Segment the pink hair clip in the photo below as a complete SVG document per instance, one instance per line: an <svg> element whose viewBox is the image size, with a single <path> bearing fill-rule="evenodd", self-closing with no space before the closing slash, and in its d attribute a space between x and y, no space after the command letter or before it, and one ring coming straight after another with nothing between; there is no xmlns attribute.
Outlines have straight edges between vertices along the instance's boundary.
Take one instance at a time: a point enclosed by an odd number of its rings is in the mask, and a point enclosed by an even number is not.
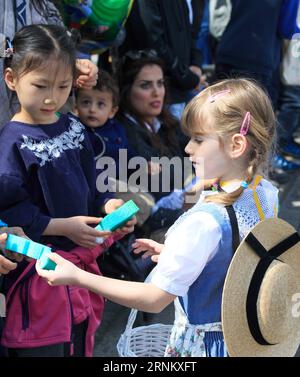
<svg viewBox="0 0 300 377"><path fill-rule="evenodd" d="M215 102L216 99L223 96L224 95L228 94L229 92L230 94L230 89L224 89L226 90L222 90L211 95L208 100L209 100L210 104L211 103Z"/></svg>
<svg viewBox="0 0 300 377"><path fill-rule="evenodd" d="M250 112L247 112L243 120L240 130L240 134L244 136L246 136L249 130L251 118L251 116Z"/></svg>

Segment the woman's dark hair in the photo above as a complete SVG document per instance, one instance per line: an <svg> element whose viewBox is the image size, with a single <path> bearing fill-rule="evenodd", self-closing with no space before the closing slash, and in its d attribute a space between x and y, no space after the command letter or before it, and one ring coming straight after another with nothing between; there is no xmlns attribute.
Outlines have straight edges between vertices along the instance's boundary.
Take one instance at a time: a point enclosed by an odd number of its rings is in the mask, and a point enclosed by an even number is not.
<svg viewBox="0 0 300 377"><path fill-rule="evenodd" d="M60 61L66 66L71 68L73 75L75 74L76 64L75 46L71 38L64 27L53 25L31 25L24 27L16 33L12 42L13 50L14 51L12 55L4 60L4 69L10 67L17 76L17 77L39 68L43 67L49 64L50 58Z"/></svg>
<svg viewBox="0 0 300 377"><path fill-rule="evenodd" d="M151 50L142 50L140 51L128 51L120 61L117 71L120 91L120 98L119 115L127 113L133 116L141 125L145 124L141 117L133 107L130 101L130 92L135 79L143 67L150 65L158 65L164 73L164 65L162 60L157 57L155 51ZM157 118L161 121L166 132L167 143L163 142L160 137L153 132L150 132L146 126L144 127L148 132L153 146L159 150L161 154L169 155L169 148L165 145L173 146L177 146L176 130L179 126L179 122L172 115L168 110L166 105L167 101L167 86L166 89L166 94L161 114Z"/></svg>

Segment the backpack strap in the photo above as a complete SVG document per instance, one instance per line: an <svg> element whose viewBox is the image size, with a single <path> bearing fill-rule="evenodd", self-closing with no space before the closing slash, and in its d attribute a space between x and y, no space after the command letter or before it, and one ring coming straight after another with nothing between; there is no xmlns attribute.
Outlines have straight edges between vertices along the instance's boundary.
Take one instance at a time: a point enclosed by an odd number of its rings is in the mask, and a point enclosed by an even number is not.
<svg viewBox="0 0 300 377"><path fill-rule="evenodd" d="M232 246L233 254L234 254L240 243L239 231L237 218L235 212L235 211L232 205L228 205L230 206L225 206L225 208L228 214L230 221L232 232Z"/></svg>
<svg viewBox="0 0 300 377"><path fill-rule="evenodd" d="M262 176L261 175L257 175L254 179L254 181L252 185L250 186L253 190L253 193L254 201L258 211L259 217L261 221L265 219L265 216L263 211L262 208L261 204L259 200L258 195L256 191L256 189L262 178Z"/></svg>

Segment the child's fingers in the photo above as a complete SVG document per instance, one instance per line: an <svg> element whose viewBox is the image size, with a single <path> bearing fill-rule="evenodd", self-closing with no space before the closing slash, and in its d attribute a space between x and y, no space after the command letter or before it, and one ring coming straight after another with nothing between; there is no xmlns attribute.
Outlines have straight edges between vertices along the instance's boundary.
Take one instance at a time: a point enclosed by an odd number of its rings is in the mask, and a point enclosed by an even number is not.
<svg viewBox="0 0 300 377"><path fill-rule="evenodd" d="M86 225L82 234L85 237L89 236L92 237L96 238L97 237L101 237L105 238L111 235L113 233L109 231L101 231L91 227L92 226Z"/></svg>
<svg viewBox="0 0 300 377"><path fill-rule="evenodd" d="M141 247L143 246L133 249L133 252L136 254L138 254L147 250L149 249L146 247Z"/></svg>
<svg viewBox="0 0 300 377"><path fill-rule="evenodd" d="M150 240L149 239L145 239L141 238L140 239L136 239L132 245L132 246L136 247L134 246L146 246L148 245Z"/></svg>
<svg viewBox="0 0 300 377"><path fill-rule="evenodd" d="M41 261L37 260L35 266L37 272L39 276L43 277L44 278L48 278L49 274L49 271L46 270L41 268L40 266L40 262ZM50 260L50 255L49 258Z"/></svg>
<svg viewBox="0 0 300 377"><path fill-rule="evenodd" d="M17 262L21 262L24 258L25 257L21 254L15 252L11 252L7 250L6 249L5 253L8 257L16 261Z"/></svg>
<svg viewBox="0 0 300 377"><path fill-rule="evenodd" d="M83 242L82 242L81 246L86 247L84 248L92 249L100 245L94 241L93 242L91 241L85 241Z"/></svg>
<svg viewBox="0 0 300 377"><path fill-rule="evenodd" d="M83 221L87 224L97 224L104 218L102 217L94 217L86 216L82 216Z"/></svg>
<svg viewBox="0 0 300 377"><path fill-rule="evenodd" d="M7 238L7 233L4 233L0 235L0 242L5 242Z"/></svg>
<svg viewBox="0 0 300 377"><path fill-rule="evenodd" d="M49 259L50 259L58 265L61 265L62 263L69 262L67 260L58 254L54 252L52 252L47 255Z"/></svg>
<svg viewBox="0 0 300 377"><path fill-rule="evenodd" d="M152 255L151 259L153 262L158 263L159 255Z"/></svg>
<svg viewBox="0 0 300 377"><path fill-rule="evenodd" d="M17 267L17 263L15 263L0 255L0 273L2 274L6 274L12 270L13 270Z"/></svg>

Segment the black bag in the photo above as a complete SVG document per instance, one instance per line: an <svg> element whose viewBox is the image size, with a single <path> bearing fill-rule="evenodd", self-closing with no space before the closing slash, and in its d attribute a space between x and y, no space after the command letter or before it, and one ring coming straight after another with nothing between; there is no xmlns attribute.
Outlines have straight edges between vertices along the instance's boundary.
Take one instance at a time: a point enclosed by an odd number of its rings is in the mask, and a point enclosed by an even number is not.
<svg viewBox="0 0 300 377"><path fill-rule="evenodd" d="M154 214L149 217L145 224L145 225L149 227L151 231L152 232L159 229L168 228L174 224L174 222L185 212L181 209L173 209L159 208Z"/></svg>
<svg viewBox="0 0 300 377"><path fill-rule="evenodd" d="M143 259L142 260L140 255L135 255L132 251L132 243L134 242L135 238L134 234L131 234L116 242L99 257L97 261L101 272L104 276L119 279L130 281L136 281L143 282L155 264L151 260L151 258Z"/></svg>

